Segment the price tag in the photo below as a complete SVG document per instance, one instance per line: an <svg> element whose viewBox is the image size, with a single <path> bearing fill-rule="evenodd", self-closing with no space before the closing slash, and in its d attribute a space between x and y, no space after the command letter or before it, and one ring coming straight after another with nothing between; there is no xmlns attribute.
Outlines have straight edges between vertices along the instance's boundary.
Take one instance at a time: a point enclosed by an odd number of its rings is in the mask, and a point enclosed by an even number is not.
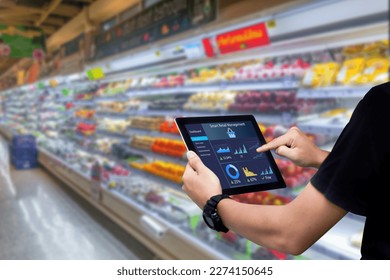
<svg viewBox="0 0 390 280"><path fill-rule="evenodd" d="M105 76L102 68L98 67L90 69L86 72L86 73L89 80L98 80L104 78L104 76Z"/></svg>
<svg viewBox="0 0 390 280"><path fill-rule="evenodd" d="M272 29L270 28L275 28L276 26L276 21L274 20L270 20L266 22L266 24L267 28Z"/></svg>

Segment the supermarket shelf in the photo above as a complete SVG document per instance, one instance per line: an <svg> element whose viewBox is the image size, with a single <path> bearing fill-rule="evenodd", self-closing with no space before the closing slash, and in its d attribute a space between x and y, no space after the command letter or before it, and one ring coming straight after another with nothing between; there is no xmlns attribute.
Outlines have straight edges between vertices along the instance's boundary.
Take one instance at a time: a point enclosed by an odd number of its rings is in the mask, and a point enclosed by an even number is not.
<svg viewBox="0 0 390 280"><path fill-rule="evenodd" d="M343 129L344 129L345 125L338 123L336 123L324 122L320 119L316 121L312 121L304 123L298 123L297 125L299 128L307 133L318 134L325 134L333 136L339 136Z"/></svg>
<svg viewBox="0 0 390 280"><path fill-rule="evenodd" d="M74 99L73 98L72 103L79 105L88 106L95 106L96 104L94 100L95 99L89 100L80 100Z"/></svg>
<svg viewBox="0 0 390 280"><path fill-rule="evenodd" d="M182 139L180 138L182 137L178 134L166 133L158 131L152 130L147 130L135 128L128 128L127 130L128 132L131 136L136 135L148 136L157 137L161 137L173 139L178 140Z"/></svg>
<svg viewBox="0 0 390 280"><path fill-rule="evenodd" d="M40 163L57 176L81 194L88 201L116 222L131 234L144 243L164 259L230 259L227 255L221 254L219 251L211 249L208 245L201 240L180 229L178 225L173 224L163 219L156 213L148 209L115 191L108 190L107 188L100 186L100 194L99 198L95 198L91 193L91 189L93 184L92 180L84 175L76 172L64 162L46 151L40 150L41 155ZM161 232L155 232L150 224L144 222L146 219L152 223L160 226ZM185 247L188 250L181 250ZM75 172L72 177L71 172ZM65 171L64 167L69 168Z"/></svg>
<svg viewBox="0 0 390 280"><path fill-rule="evenodd" d="M163 219L155 213L145 208L126 197L114 191L107 190L106 188L102 188L102 204L110 209L127 222L140 230L154 242L156 242L167 250L174 254L176 258L181 259L229 259L228 256L224 255L217 251L212 249L200 240L181 230L178 225L175 225ZM155 224L161 229L160 234L157 235L150 226L151 223ZM150 221L150 224L144 222L145 220ZM181 249L186 247L186 250Z"/></svg>
<svg viewBox="0 0 390 280"><path fill-rule="evenodd" d="M162 223L163 227L170 230L164 230L164 236L169 233L174 235L170 238L171 242L186 242L181 246L192 247L196 247L191 250L178 250L172 249L172 246L166 246L170 253L165 253L165 257L171 258L173 253L177 258L193 258L199 254L206 259L229 259L227 255L221 254L219 250L214 250L187 232L174 225L162 219L154 213L120 194L102 187L101 200L96 201L91 195L91 182L90 177L78 171L61 159L42 148L39 148L39 162L58 177L73 188L96 206L99 210L113 212L115 216L107 214L121 225L126 226L130 233L134 234L133 229L128 228L134 221L138 222L143 215L148 215L158 223ZM308 250L303 255L310 258L319 259L329 258L338 259L358 259L360 256L359 249L350 245L349 237L355 232L359 232L363 227L363 218L352 218L347 215L340 223L333 228ZM178 190L180 190L180 185L146 172L126 166L135 175L141 176L147 180ZM137 229L143 231L143 237L153 238L147 242L162 242L160 238L157 238L143 225L136 224ZM0 127L0 133L9 133L8 129ZM139 213L138 219L131 216L134 211ZM163 252L158 253L164 256ZM154 250L159 247L154 246ZM142 238L138 237L142 242ZM168 244L164 241L164 245ZM192 256L188 256L189 252Z"/></svg>
<svg viewBox="0 0 390 280"><path fill-rule="evenodd" d="M183 117L187 117L210 116L225 116L234 115L249 114L252 112L242 112L220 111L222 110L216 111L199 111L177 110L137 110L139 111L134 111L128 114L148 116L160 116ZM288 113L284 113L276 115L268 115L264 114L252 113L258 121L267 124L277 124L275 123L286 125L290 125L296 123L297 119L296 117Z"/></svg>
<svg viewBox="0 0 390 280"><path fill-rule="evenodd" d="M128 119L129 117L129 113L125 112L120 113L112 112L101 112L97 111L95 115L95 116L105 118L122 119Z"/></svg>
<svg viewBox="0 0 390 280"><path fill-rule="evenodd" d="M110 137L122 140L129 140L130 136L124 133L117 132L113 132L106 130L101 129L97 129L96 132L97 135L101 135L103 136Z"/></svg>
<svg viewBox="0 0 390 280"><path fill-rule="evenodd" d="M261 82L257 81L249 82L222 82L214 84L205 84L182 86L175 87L169 88L154 88L132 89L127 92L127 96L132 97L140 97L154 95L169 95L177 93L180 94L188 93L205 92L211 92L229 90L234 91L257 90L267 90L290 89L294 89L298 88L299 84L298 80L290 79L282 79L284 80L270 81L265 81Z"/></svg>
<svg viewBox="0 0 390 280"><path fill-rule="evenodd" d="M334 86L332 87L325 87L312 89L304 88L299 88L297 92L297 98L302 98L306 99L311 98L319 99L334 98L361 98L370 90L371 86L352 87L344 86Z"/></svg>
<svg viewBox="0 0 390 280"><path fill-rule="evenodd" d="M130 146L129 145L129 150L134 153L137 153L143 155L144 157L156 159L170 162L182 165L184 165L188 162L183 158L177 158L162 154L152 152L152 151L137 149Z"/></svg>
<svg viewBox="0 0 390 280"><path fill-rule="evenodd" d="M96 96L94 99L97 103L100 102L108 102L112 101L119 102L125 102L129 100L129 97L125 94L114 94L116 95L104 96L105 95L100 96Z"/></svg>

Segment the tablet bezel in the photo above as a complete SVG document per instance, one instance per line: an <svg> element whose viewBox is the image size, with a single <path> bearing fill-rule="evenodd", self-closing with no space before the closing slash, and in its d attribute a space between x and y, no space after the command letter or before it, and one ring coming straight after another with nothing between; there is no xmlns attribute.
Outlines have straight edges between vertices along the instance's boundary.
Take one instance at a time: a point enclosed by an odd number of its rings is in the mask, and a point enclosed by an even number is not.
<svg viewBox="0 0 390 280"><path fill-rule="evenodd" d="M177 126L181 136L188 150L196 151L195 147L184 125L191 124L203 124L207 123L228 122L233 122L250 121L252 124L259 140L262 146L266 143L265 139L261 132L257 122L253 115L229 115L225 116L213 116L191 117L179 117L175 118L175 122ZM272 168L277 179L277 182L266 183L260 184L255 184L233 188L228 187L226 188L223 187L221 181L222 192L225 194L231 195L278 189L286 188L286 184L280 171L271 152L266 150L265 154Z"/></svg>

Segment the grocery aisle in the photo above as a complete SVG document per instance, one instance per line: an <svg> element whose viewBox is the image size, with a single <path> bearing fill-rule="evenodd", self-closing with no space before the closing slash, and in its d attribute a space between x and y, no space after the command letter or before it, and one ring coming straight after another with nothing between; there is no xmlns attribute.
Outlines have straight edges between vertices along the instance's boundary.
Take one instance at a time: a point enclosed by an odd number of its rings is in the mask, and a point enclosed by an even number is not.
<svg viewBox="0 0 390 280"><path fill-rule="evenodd" d="M71 190L41 168L26 170L16 170L8 164L7 144L0 137L0 259L153 259L154 255L112 221L106 217Z"/></svg>

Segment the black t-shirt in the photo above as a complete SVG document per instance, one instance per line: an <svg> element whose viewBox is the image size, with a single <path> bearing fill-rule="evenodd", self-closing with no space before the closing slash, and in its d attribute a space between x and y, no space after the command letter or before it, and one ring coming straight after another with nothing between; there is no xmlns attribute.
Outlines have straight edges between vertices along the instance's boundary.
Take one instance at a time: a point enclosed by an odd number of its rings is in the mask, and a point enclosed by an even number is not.
<svg viewBox="0 0 390 280"><path fill-rule="evenodd" d="M349 122L343 130L331 152L311 180L314 187L324 194L329 201L350 212L366 217L361 251L362 259L390 259L390 231L388 223L390 212L390 139L389 135L390 127L390 83L385 83L371 89L359 103L355 109Z"/></svg>

